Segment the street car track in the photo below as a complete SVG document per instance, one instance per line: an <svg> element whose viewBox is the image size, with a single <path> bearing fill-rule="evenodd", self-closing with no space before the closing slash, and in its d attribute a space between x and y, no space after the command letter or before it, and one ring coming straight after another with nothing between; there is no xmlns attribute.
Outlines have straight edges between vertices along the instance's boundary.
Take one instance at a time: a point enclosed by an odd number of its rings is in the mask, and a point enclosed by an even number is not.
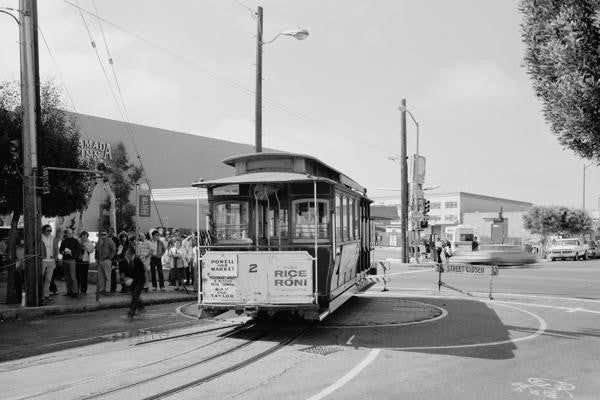
<svg viewBox="0 0 600 400"><path fill-rule="evenodd" d="M267 329L262 329L244 342L233 346L209 356L204 357L191 363L176 367L134 382L115 387L111 389L81 397L79 399L95 399L104 397L152 382L163 377L179 373L231 354L247 347L276 332L279 328L268 327ZM163 398L199 385L255 362L271 354L290 343L298 337L305 333L310 327L304 327L299 333L294 330L294 334L287 337L268 349L243 361L200 378L149 397L153 399L158 398ZM217 342L231 337L231 334L226 335L228 336L202 346L206 347ZM151 363L155 364L163 362L174 357L170 357ZM129 369L139 371L140 366ZM191 352L186 350L185 355ZM237 331L244 329L250 327L245 327ZM254 323L252 326L257 327Z"/></svg>
<svg viewBox="0 0 600 400"><path fill-rule="evenodd" d="M311 327L307 326L268 349L247 359L226 368L224 368L206 376L178 386L163 392L144 398L144 400L154 400L166 398L176 394L203 384L212 380L250 365L274 353L290 344L309 330Z"/></svg>
<svg viewBox="0 0 600 400"><path fill-rule="evenodd" d="M166 361L171 360L186 354L202 349L227 339L236 333L243 329L248 329L254 326L254 324L237 326L229 332L221 337L191 349L186 350L182 352L141 365L125 368L100 376L96 376L83 379L79 381L73 382L47 390L30 395L18 398L18 400L25 400L44 396L50 393L54 393L66 390L104 378L111 376L119 375L123 374L162 363ZM204 333L212 333L217 330L229 328L229 326L225 327L217 328L196 332L195 334L200 335ZM153 341L149 341L149 343L154 343L163 340L155 340ZM83 398L93 398L98 397L95 395L93 396ZM185 335L179 335L172 338L178 338ZM192 336L191 334L187 334L186 337Z"/></svg>

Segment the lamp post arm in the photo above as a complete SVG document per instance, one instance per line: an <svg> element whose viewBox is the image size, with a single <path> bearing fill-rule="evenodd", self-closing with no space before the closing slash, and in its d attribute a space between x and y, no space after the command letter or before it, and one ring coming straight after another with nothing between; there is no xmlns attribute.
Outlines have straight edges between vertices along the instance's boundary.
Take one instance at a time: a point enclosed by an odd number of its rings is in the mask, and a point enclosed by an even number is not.
<svg viewBox="0 0 600 400"><path fill-rule="evenodd" d="M0 9L0 13L3 13L8 15L12 17L19 26L20 24L20 23L17 17L11 13L7 11L1 10Z"/></svg>

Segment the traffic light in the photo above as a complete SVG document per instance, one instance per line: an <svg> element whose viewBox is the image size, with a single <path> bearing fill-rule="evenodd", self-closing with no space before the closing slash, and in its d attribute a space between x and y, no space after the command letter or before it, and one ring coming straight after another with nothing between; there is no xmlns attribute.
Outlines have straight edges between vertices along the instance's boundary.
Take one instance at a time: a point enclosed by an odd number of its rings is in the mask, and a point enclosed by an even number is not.
<svg viewBox="0 0 600 400"><path fill-rule="evenodd" d="M42 169L42 193L45 194L49 194L50 192L49 176L47 167L43 166Z"/></svg>
<svg viewBox="0 0 600 400"><path fill-rule="evenodd" d="M421 220L420 223L420 227L421 229L425 229L428 228L428 220Z"/></svg>
<svg viewBox="0 0 600 400"><path fill-rule="evenodd" d="M425 198L424 205L424 209L423 213L426 214L430 211L430 201L426 199Z"/></svg>
<svg viewBox="0 0 600 400"><path fill-rule="evenodd" d="M21 159L21 144L20 140L16 139L14 140L10 140L8 143L8 150L9 156L12 161L17 162Z"/></svg>

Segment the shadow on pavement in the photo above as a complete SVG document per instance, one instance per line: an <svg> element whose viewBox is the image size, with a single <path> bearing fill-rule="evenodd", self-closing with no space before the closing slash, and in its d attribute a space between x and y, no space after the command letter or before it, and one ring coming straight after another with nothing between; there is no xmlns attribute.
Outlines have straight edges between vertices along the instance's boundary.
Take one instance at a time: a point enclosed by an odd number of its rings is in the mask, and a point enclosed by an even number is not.
<svg viewBox="0 0 600 400"><path fill-rule="evenodd" d="M510 331L525 332L524 336L537 330L537 322L531 318L532 326L505 326L495 311L485 303L478 301L455 299L419 299L368 297L354 297L322 322L314 324L312 329L294 341L294 344L304 346L304 350L317 349L321 353L340 351L347 347L372 348L383 348L395 351L405 351L499 360L514 358L515 345L511 340ZM443 314L436 306L449 312L445 317L430 320L426 320ZM402 325L403 323L419 321L419 314L424 322ZM273 340L266 337L260 340Z"/></svg>

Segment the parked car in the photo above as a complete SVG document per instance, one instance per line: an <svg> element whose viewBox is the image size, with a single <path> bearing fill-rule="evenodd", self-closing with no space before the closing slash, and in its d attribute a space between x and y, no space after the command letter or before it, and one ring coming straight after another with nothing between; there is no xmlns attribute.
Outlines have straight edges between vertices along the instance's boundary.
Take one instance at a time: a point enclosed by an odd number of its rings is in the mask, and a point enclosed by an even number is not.
<svg viewBox="0 0 600 400"><path fill-rule="evenodd" d="M588 251L588 245L583 243L581 239L577 238L566 238L557 240L549 249L548 256L551 261L555 261L557 259L563 259L572 258L574 261L580 258L585 260L588 256L587 249Z"/></svg>
<svg viewBox="0 0 600 400"><path fill-rule="evenodd" d="M591 244L590 244L588 248L587 253L588 258L592 259L600 257L600 247L597 246L599 245Z"/></svg>

